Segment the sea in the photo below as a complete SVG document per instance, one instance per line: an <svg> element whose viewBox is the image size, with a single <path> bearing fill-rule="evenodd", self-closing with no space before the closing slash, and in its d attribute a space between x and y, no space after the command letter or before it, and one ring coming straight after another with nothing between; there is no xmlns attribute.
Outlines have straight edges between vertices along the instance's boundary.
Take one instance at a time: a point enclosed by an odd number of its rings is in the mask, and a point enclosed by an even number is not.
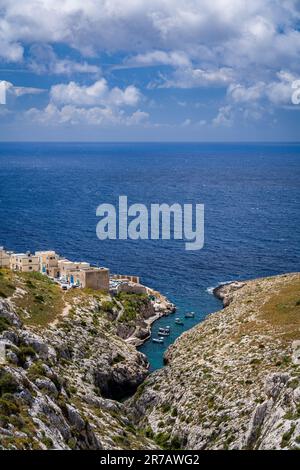
<svg viewBox="0 0 300 470"><path fill-rule="evenodd" d="M299 271L300 265L300 143L67 143L0 143L0 244L15 251L52 249L71 259L88 261L96 265L109 267L112 273L139 275L143 283L158 290L177 305L177 313L156 321L153 327L153 337L157 337L158 327L170 325L171 333L162 344L156 344L150 339L139 349L148 356L152 370L162 367L164 350L184 331L204 320L207 315L221 308L221 304L212 294L212 288L221 283ZM153 203L205 204L205 240L203 250L187 251L183 240L99 240L96 235L96 227L99 220L95 209L104 202L117 206L119 195L127 195L129 204L140 203L149 207ZM185 319L184 312L195 311L194 319ZM184 319L184 325L176 325L174 319L179 316Z"/></svg>

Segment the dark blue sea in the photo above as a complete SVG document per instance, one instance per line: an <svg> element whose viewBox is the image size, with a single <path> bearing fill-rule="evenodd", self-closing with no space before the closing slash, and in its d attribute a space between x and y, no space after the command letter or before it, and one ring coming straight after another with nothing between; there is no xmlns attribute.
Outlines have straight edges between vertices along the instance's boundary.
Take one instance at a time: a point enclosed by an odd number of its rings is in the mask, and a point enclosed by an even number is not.
<svg viewBox="0 0 300 470"><path fill-rule="evenodd" d="M155 337L159 326L169 324L172 333L163 346L148 342L140 348L149 358L152 369L161 367L163 351L184 330L203 320L207 314L220 308L220 304L209 292L209 288L225 282L300 270L300 144L160 144L128 143L124 144L64 143L0 143L0 244L16 251L54 249L67 257L107 266L113 273L138 274L144 283L160 291L176 303L179 315L191 310L196 312L195 319L185 320L184 326L174 326L174 316L159 320L152 329ZM205 247L199 251L185 251L183 242L179 240L149 241L113 240L99 241L96 235L96 207L103 202L117 204L119 195L127 195L129 204L136 203L205 203Z"/></svg>

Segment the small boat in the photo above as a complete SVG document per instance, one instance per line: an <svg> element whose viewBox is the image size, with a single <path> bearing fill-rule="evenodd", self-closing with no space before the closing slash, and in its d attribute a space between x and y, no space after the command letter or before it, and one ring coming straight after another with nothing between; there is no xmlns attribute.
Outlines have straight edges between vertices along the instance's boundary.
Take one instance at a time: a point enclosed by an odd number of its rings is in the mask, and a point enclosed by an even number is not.
<svg viewBox="0 0 300 470"><path fill-rule="evenodd" d="M159 334L165 335L166 336L170 334L170 329L168 328L159 328L158 333Z"/></svg>
<svg viewBox="0 0 300 470"><path fill-rule="evenodd" d="M185 313L185 318L194 318L195 314L194 312L189 312Z"/></svg>
<svg viewBox="0 0 300 470"><path fill-rule="evenodd" d="M153 337L152 342L157 343L158 343L162 344L164 340L162 339L164 338L154 338Z"/></svg>
<svg viewBox="0 0 300 470"><path fill-rule="evenodd" d="M183 325L184 323L180 318L176 318L175 321L176 324L179 325Z"/></svg>
<svg viewBox="0 0 300 470"><path fill-rule="evenodd" d="M169 332L163 331L159 331L158 334L159 336L163 336L164 337L169 336Z"/></svg>

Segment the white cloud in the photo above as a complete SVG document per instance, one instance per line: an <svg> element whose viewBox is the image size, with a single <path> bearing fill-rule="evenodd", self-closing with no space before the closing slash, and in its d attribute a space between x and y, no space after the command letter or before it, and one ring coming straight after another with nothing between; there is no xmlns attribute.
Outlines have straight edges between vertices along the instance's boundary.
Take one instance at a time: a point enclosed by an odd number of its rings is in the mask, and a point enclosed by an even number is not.
<svg viewBox="0 0 300 470"><path fill-rule="evenodd" d="M72 81L67 84L60 84L52 86L50 91L50 95L52 102L60 104L68 104L88 106L99 105L105 106L106 105L117 107L128 106L136 106L141 99L141 93L135 86L131 85L122 90L119 87L109 88L107 81L103 78L100 79L89 86L81 86L75 82Z"/></svg>
<svg viewBox="0 0 300 470"><path fill-rule="evenodd" d="M206 70L198 68L193 69L192 67L187 68L178 68L175 72L171 78L165 80L162 84L158 85L164 88L190 88L206 86L224 86L232 81L234 77L234 73L232 69L228 68L225 68Z"/></svg>
<svg viewBox="0 0 300 470"><path fill-rule="evenodd" d="M60 84L52 86L50 90L50 103L43 109L39 109L33 108L27 111L27 117L34 121L44 124L61 124L68 123L72 124L111 125L119 124L131 126L144 124L149 118L149 114L141 110L137 110L130 114L126 113L126 108L131 107L136 107L141 100L142 95L138 89L132 85L127 87L123 90L118 87L109 88L107 81L103 77L89 86L81 85L73 81L66 84Z"/></svg>
<svg viewBox="0 0 300 470"><path fill-rule="evenodd" d="M298 0L185 0L94 0L27 0L23 2L12 0L0 0L0 57L5 62L22 62L35 72L61 75L92 74L95 81L91 86L80 86L74 79L67 84L54 85L50 93L50 107L44 114L58 113L58 119L85 119L93 121L126 119L123 107L137 107L141 100L141 92L134 86L110 88L105 79L101 78L101 70L91 58L100 58L104 52L111 56L118 51L123 66L131 67L166 66L163 77L160 70L153 76L152 87L176 88L219 87L227 88L227 95L214 121L215 125L231 125L237 112L258 119L262 114L262 104L271 108L290 104L291 77L300 78L300 5ZM55 49L58 44L77 50L76 59L55 54Z"/></svg>
<svg viewBox="0 0 300 470"><path fill-rule="evenodd" d="M150 66L163 65L167 65L177 67L183 67L190 66L190 60L187 55L187 54L181 51L175 51L167 52L160 50L154 50L156 51L151 51L144 54L139 54L133 57L131 57L125 60L125 65L141 67Z"/></svg>
<svg viewBox="0 0 300 470"><path fill-rule="evenodd" d="M101 75L101 67L91 64L86 61L81 62L77 62L68 58L59 59L51 46L44 44L34 44L30 49L30 57L28 67L34 72L38 74L43 74L66 75L70 76L76 74L84 74Z"/></svg>
<svg viewBox="0 0 300 470"><path fill-rule="evenodd" d="M281 71L276 74L276 80L269 82L270 83L260 82L256 83L248 87L240 84L231 84L228 88L227 95L234 103L245 104L255 104L262 100L266 100L276 106L291 104L291 99L293 91L292 84L296 79L296 76L286 71Z"/></svg>
<svg viewBox="0 0 300 470"><path fill-rule="evenodd" d="M219 109L218 114L213 120L213 125L217 127L220 126L224 126L229 127L233 124L233 120L232 107L228 105L227 106L223 106Z"/></svg>
<svg viewBox="0 0 300 470"><path fill-rule="evenodd" d="M71 105L65 105L60 108L51 102L42 110L32 108L26 112L26 117L37 123L49 125L49 124L56 125L69 123L73 125L84 124L99 126L123 125L130 126L141 125L147 122L149 117L148 113L138 110L127 116L123 111L114 109L107 107L92 107L88 108Z"/></svg>
<svg viewBox="0 0 300 470"><path fill-rule="evenodd" d="M84 0L27 0L23 2L12 0L2 0L0 4L1 8L0 37L5 46L0 48L2 57L16 61L22 58L24 44L45 43L63 43L75 48L87 56L104 51L124 51L130 54L138 53L138 61L170 62L174 63L183 59L185 54L191 59L197 59L200 63L210 56L213 60L216 68L258 62L262 65L275 64L277 59L286 63L292 58L297 59L300 49L300 33L297 27L299 20L299 2L295 0L253 0L249 2L242 0L156 0L126 0ZM181 51L177 57L177 51Z"/></svg>

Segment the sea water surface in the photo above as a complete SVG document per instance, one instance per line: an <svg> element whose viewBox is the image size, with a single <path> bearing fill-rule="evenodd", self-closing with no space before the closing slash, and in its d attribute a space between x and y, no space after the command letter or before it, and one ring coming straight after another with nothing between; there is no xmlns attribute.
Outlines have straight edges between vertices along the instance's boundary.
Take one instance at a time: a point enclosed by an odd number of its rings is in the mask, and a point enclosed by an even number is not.
<svg viewBox="0 0 300 470"><path fill-rule="evenodd" d="M161 367L163 352L181 333L204 319L207 314L220 308L220 303L211 295L209 288L231 280L271 275L300 270L300 144L155 144L133 143L112 144L106 143L0 143L0 244L16 251L54 249L69 258L108 266L112 272L139 275L144 283L160 291L178 306L178 313L160 320L153 325L153 336L157 335L158 327L169 324L172 333L162 346L149 341L140 348L149 358L152 370ZM205 247L199 251L185 251L183 241L139 241L99 240L96 236L96 207L103 202L117 204L119 195L127 195L129 204L142 203L149 207L151 203L205 203ZM192 310L196 312L195 319L184 319L184 326L174 325L174 318Z"/></svg>

